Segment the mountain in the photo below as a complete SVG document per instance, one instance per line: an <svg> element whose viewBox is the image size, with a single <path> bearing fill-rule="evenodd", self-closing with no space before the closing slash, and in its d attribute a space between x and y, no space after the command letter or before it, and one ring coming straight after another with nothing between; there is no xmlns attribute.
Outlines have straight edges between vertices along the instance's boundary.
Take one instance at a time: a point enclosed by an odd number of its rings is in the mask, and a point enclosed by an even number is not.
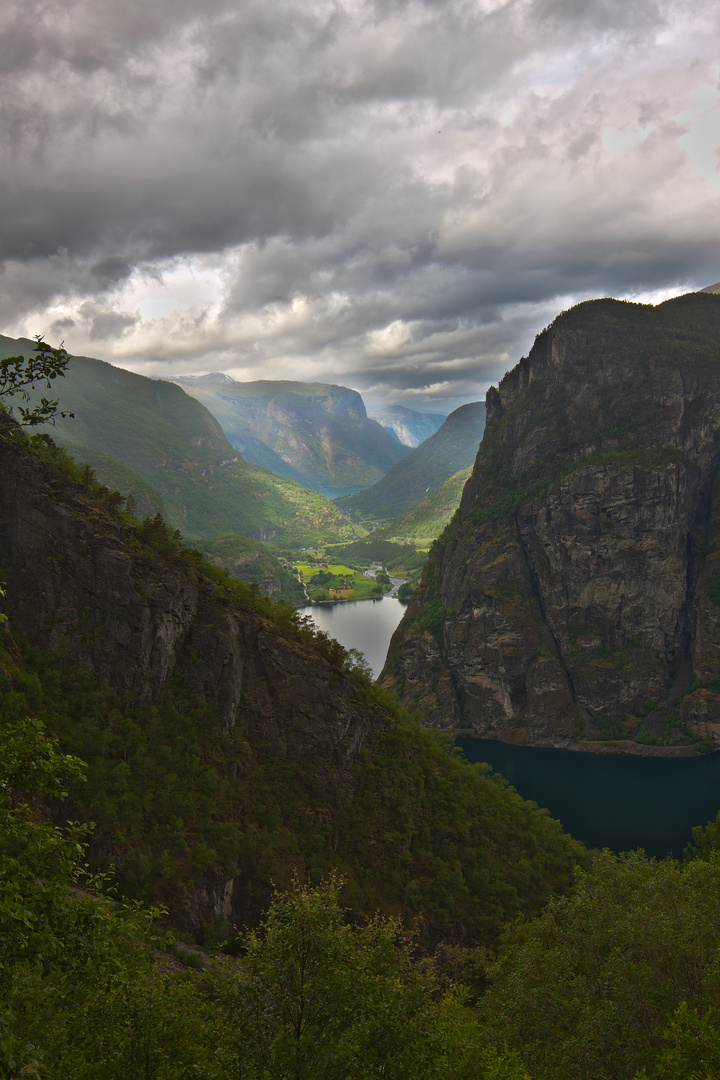
<svg viewBox="0 0 720 1080"><path fill-rule="evenodd" d="M232 532L256 539L301 546L328 541L340 542L355 539L359 533L329 500L293 481L273 475L267 470L248 463L229 443L216 419L198 402L173 383L141 376L90 357L71 357L66 377L52 384L64 410L74 412L74 418L58 418L51 435L79 461L89 463L104 483L119 487L139 504L161 507L168 521L195 542ZM0 354L7 356L29 351L33 342L0 338Z"/></svg>
<svg viewBox="0 0 720 1080"><path fill-rule="evenodd" d="M403 542L416 544L421 547L429 541L437 538L451 520L460 503L464 486L471 473L471 468L467 467L450 477L441 487L429 494L410 510L400 516L388 525L375 530L372 535L380 539L393 539Z"/></svg>
<svg viewBox="0 0 720 1080"><path fill-rule="evenodd" d="M547 816L483 770L464 764L438 740L401 714L337 643L184 548L162 521L133 522L116 498L45 439L32 442L5 416L0 414L0 556L8 621L0 627L0 724L36 715L65 752L87 761L87 778L62 809L62 823L69 818L96 823L88 861L94 870L113 867L121 893L164 903L175 925L220 942L237 926L257 922L276 887L288 888L294 875L315 881L335 870L349 880L346 894L356 916L378 909L420 919L427 941L493 941L505 919L538 911L545 898L569 889L573 864L584 861L583 850Z"/></svg>
<svg viewBox="0 0 720 1080"><path fill-rule="evenodd" d="M436 432L447 418L447 414L427 413L417 412L401 405L392 405L369 414L371 419L375 420L395 437L403 445L413 448L417 446Z"/></svg>
<svg viewBox="0 0 720 1080"><path fill-rule="evenodd" d="M487 429L456 517L433 548L419 591L391 643L384 679L433 726L514 742L585 749L672 754L720 747L720 684L717 661L720 650L720 295L696 292L653 307L607 299L583 303L559 316L536 340L530 353L487 394Z"/></svg>
<svg viewBox="0 0 720 1080"><path fill-rule="evenodd" d="M368 489L336 500L338 506L356 518L390 522L417 506L427 494L437 491L450 477L473 464L484 428L485 418L485 404L478 402L462 406L449 415L440 428L387 473L380 481Z"/></svg>
<svg viewBox="0 0 720 1080"><path fill-rule="evenodd" d="M361 396L355 391L331 384L279 381L235 382L225 375L216 373L204 376L182 376L174 380L190 395L200 401L218 421L233 447L241 451L246 460L329 496L336 496L374 483L407 453L397 440L367 415Z"/></svg>

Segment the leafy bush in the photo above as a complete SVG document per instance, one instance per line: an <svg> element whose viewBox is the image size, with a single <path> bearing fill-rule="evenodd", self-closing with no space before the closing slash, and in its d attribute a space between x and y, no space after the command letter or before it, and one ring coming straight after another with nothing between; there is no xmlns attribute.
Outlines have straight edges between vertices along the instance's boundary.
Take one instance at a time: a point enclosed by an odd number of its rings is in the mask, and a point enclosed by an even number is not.
<svg viewBox="0 0 720 1080"><path fill-rule="evenodd" d="M579 873L574 895L551 901L538 921L518 924L508 932L499 960L490 973L494 983L482 1007L495 1038L515 1047L537 1080L625 1080L657 1056L662 1030L682 1001L702 1011L715 1004L720 987L717 957L720 946L720 862L716 856L682 865L669 859L657 863L640 852L617 856L606 851L595 856L591 870Z"/></svg>

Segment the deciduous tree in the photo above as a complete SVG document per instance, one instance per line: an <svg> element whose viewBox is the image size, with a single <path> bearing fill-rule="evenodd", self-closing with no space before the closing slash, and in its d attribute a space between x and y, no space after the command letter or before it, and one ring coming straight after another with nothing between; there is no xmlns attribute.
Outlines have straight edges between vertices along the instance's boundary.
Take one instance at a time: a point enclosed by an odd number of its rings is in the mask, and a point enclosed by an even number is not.
<svg viewBox="0 0 720 1080"><path fill-rule="evenodd" d="M52 347L38 336L31 356L27 357L20 355L0 359L0 396L6 409L12 414L12 406L7 405L6 399L19 395L26 403L31 400L29 391L44 383L47 389L51 388L54 380L59 377L65 377L69 357L62 343L59 347ZM18 406L17 410L22 426L35 426L48 422L53 423L58 411L59 399L52 400L42 396L39 403L28 406ZM59 412L62 417L73 416L72 413Z"/></svg>

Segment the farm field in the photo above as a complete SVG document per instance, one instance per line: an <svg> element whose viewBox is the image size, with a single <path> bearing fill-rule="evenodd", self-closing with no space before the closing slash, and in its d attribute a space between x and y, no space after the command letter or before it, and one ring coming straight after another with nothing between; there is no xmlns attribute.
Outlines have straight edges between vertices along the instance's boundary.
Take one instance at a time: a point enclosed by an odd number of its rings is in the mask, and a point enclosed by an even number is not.
<svg viewBox="0 0 720 1080"><path fill-rule="evenodd" d="M350 600L363 599L383 594L387 587L367 576L360 570L342 563L313 563L294 563L294 568L302 579L311 601Z"/></svg>

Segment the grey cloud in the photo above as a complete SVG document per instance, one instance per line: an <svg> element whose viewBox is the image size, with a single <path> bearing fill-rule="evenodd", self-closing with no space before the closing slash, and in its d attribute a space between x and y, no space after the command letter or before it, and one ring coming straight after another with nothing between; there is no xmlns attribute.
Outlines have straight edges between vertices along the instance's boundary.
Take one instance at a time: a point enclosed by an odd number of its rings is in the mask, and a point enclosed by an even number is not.
<svg viewBox="0 0 720 1080"><path fill-rule="evenodd" d="M30 27L19 21L8 26L0 32L0 70L6 78L16 72L24 70L31 64L38 52L40 47L35 38Z"/></svg>
<svg viewBox="0 0 720 1080"><path fill-rule="evenodd" d="M683 1L513 0L500 5L472 0L369 0L352 4L329 0L300 5L292 0L148 0L142 5L80 0L51 8L11 2L0 19L0 57L15 74L0 107L4 183L0 193L0 316L5 332L36 316L109 349L129 364L173 362L254 370L319 371L365 386L384 385L407 394L436 383L440 397L497 378L562 299L717 280L717 196L689 183L676 114L691 91L691 70L710 70L716 55L707 38L705 56L697 55L699 36L664 53L658 34L683 36ZM139 273L160 278L165 268L208 255L224 270L217 298L157 331L138 318L132 292ZM602 139L607 128L642 132L633 146L609 164ZM691 14L716 28L718 15L709 0L699 0ZM397 344L373 350L371 337L398 323ZM687 207L677 209L678 192L686 192Z"/></svg>
<svg viewBox="0 0 720 1080"><path fill-rule="evenodd" d="M99 341L105 341L110 338L120 337L138 321L136 316L125 313L103 310L98 310L94 304L88 303L81 308L81 313L90 322L89 339L94 342Z"/></svg>

